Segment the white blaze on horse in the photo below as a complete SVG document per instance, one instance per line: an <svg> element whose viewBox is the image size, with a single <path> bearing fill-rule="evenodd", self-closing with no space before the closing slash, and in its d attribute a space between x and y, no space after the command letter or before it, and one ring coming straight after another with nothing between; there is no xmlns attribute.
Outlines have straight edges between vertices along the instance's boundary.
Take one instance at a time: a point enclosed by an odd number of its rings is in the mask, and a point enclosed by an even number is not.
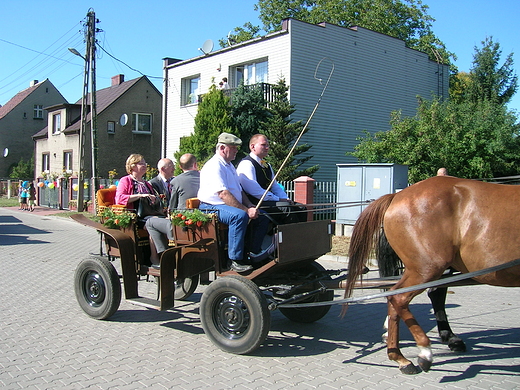
<svg viewBox="0 0 520 390"><path fill-rule="evenodd" d="M373 202L362 212L353 229L349 254L349 271L345 296L350 296L356 280L362 272L373 249L388 244L395 255L383 256L380 252L378 259L380 267L396 268L396 263L388 265L389 261L401 260L404 265L404 273L393 289L403 288L439 279L448 268L467 273L506 263L520 257L520 186L494 184L440 175L415 184L395 194L386 195ZM419 348L418 363L423 371L428 371L433 361L429 339L410 311L408 303L424 289L390 296L388 300L388 327L387 352L389 359L397 362L402 372L408 374L418 373L419 369L410 361L403 356L399 348L399 324L401 319L407 325ZM497 286L520 287L520 265L473 278L478 282Z"/></svg>

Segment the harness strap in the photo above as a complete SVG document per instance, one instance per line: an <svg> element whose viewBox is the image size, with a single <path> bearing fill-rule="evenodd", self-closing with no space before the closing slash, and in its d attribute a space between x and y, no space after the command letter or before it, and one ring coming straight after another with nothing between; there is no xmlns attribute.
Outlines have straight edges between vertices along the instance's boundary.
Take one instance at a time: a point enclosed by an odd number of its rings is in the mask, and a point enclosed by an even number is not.
<svg viewBox="0 0 520 390"><path fill-rule="evenodd" d="M290 304L283 304L275 305L276 307L291 308L298 308L320 306L327 306L333 304L340 304L360 302L378 298L386 297L403 293L408 292L441 286L450 283L468 279L512 267L520 264L520 258L518 258L509 262L477 271L464 274L461 274L421 284L375 294L361 297L354 297L332 301L327 301L312 303Z"/></svg>

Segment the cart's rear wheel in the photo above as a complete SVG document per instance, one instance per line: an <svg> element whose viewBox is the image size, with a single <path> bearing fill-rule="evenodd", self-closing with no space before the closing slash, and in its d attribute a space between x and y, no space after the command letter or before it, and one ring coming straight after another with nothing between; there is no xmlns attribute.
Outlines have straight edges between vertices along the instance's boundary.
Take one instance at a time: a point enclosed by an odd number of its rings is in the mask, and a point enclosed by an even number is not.
<svg viewBox="0 0 520 390"><path fill-rule="evenodd" d="M257 349L267 336L270 328L270 314L265 297L254 282L240 276L228 276L219 278L212 282L203 293L200 306L200 312L203 329L212 342L224 351L239 354L247 354Z"/></svg>
<svg viewBox="0 0 520 390"><path fill-rule="evenodd" d="M198 285L199 281L199 275L195 275L195 276L182 279L179 278L174 280L175 286L175 292L174 294L175 300L185 300L194 293Z"/></svg>
<svg viewBox="0 0 520 390"><path fill-rule="evenodd" d="M81 308L91 317L98 319L105 319L111 316L118 310L121 299L121 286L119 277L113 265L107 259L101 258L90 258L80 262L75 272L74 281L75 292L77 300Z"/></svg>
<svg viewBox="0 0 520 390"><path fill-rule="evenodd" d="M280 312L291 321L302 323L311 323L317 321L326 315L329 312L331 305L321 306L297 308L286 308L280 307ZM332 290L328 290L322 293L312 296L297 303L308 303L317 302L332 301L334 297L334 293ZM318 273L326 270L318 263L314 261L301 267L301 272L305 274L314 272ZM331 280L330 275L325 280ZM316 284L315 288L318 288Z"/></svg>

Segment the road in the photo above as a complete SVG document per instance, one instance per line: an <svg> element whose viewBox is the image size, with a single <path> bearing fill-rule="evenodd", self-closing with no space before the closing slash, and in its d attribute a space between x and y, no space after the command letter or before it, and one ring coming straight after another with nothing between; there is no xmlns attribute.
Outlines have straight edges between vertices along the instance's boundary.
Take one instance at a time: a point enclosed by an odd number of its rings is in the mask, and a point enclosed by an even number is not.
<svg viewBox="0 0 520 390"><path fill-rule="evenodd" d="M0 287L0 387L7 389L233 389L433 389L520 389L520 290L485 286L457 287L448 296L448 313L453 328L467 343L470 351L461 355L454 354L439 342L427 297L423 293L413 301L412 310L432 340L435 360L431 372L406 377L386 357L385 345L381 343L382 324L387 310L383 299L352 305L344 318L340 318L340 307L335 304L327 316L314 324L299 324L288 321L278 310L272 313L271 330L265 343L250 356L231 355L216 348L205 335L199 320L199 303L204 287L200 287L188 301L180 302L173 311L160 312L133 305L123 300L119 309L109 321L99 321L88 318L76 303L73 286L74 270L81 259L99 251L99 237L96 231L66 219L8 209L0 207L0 244L2 272ZM417 351L407 329L401 329L403 352L415 361ZM154 296L156 283L141 281L140 294ZM320 260L328 268L342 268L344 263ZM341 291L337 291L336 299L341 298ZM355 294L367 294L358 290Z"/></svg>

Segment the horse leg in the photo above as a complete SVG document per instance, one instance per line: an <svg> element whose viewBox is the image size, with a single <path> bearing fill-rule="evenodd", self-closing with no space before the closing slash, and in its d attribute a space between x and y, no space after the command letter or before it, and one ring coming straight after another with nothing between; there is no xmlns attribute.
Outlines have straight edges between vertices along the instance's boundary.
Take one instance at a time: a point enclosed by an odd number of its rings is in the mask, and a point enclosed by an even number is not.
<svg viewBox="0 0 520 390"><path fill-rule="evenodd" d="M399 347L399 334L400 318L390 300L388 300L388 315L385 323L387 330L386 334L387 352L388 359L398 363L400 371L404 374L411 375L420 373L420 370L409 360L404 357Z"/></svg>
<svg viewBox="0 0 520 390"><path fill-rule="evenodd" d="M406 324L414 339L420 351L418 357L418 363L422 370L428 372L433 361L433 357L430 346L430 340L424 331L420 326L409 309L409 304L412 299L422 291L413 291L392 296L388 298L390 304L388 312L389 316L389 324L387 344L387 352L390 359L398 362L401 372L408 374L414 374L418 372L417 368L408 360L403 356L399 349L399 317ZM398 287L406 287L406 285L402 285Z"/></svg>
<svg viewBox="0 0 520 390"><path fill-rule="evenodd" d="M447 343L451 351L458 352L466 352L466 347L462 339L453 333L448 321L445 309L445 305L447 293L447 287L441 287L428 290L428 295L431 301L435 317L440 338L443 343Z"/></svg>

